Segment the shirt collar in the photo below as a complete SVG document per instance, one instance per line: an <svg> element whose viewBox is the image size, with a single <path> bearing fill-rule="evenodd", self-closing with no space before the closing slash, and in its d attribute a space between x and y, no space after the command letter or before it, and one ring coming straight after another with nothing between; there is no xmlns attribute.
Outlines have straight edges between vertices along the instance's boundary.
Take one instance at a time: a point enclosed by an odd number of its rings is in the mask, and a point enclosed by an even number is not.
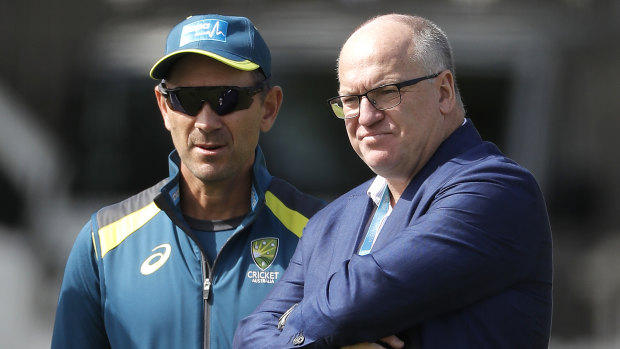
<svg viewBox="0 0 620 349"><path fill-rule="evenodd" d="M367 191L367 195L372 199L377 207L380 203L382 198L385 190L387 190L387 182L385 178L380 176L376 176L372 183Z"/></svg>

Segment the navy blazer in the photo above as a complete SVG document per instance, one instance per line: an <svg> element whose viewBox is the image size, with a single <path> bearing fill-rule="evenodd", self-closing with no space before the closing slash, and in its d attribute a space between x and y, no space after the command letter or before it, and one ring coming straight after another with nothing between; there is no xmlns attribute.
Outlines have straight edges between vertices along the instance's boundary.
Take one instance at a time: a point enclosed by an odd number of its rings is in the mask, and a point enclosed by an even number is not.
<svg viewBox="0 0 620 349"><path fill-rule="evenodd" d="M525 169L506 157L491 143L482 141L470 119L445 140L424 168L413 178L385 223L370 254L361 256L356 253L374 205L366 194L370 180L334 201L310 220L286 272L257 310L239 324L234 341L234 348L335 348L361 342L371 342L394 333L406 341L407 348L547 348L550 334L552 302L552 253L551 232L545 202L534 177ZM283 328L278 329L279 318L292 307Z"/></svg>

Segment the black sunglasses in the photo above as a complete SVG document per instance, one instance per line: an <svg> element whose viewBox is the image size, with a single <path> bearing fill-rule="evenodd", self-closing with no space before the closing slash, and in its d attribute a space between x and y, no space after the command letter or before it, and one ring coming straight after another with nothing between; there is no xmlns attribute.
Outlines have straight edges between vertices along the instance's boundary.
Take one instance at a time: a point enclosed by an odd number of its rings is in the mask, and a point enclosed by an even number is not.
<svg viewBox="0 0 620 349"><path fill-rule="evenodd" d="M228 114L234 111L247 109L251 106L254 95L264 90L268 78L257 85L252 87L222 86L207 86L167 88L163 80L158 86L158 89L169 102L171 109L192 116L196 116L202 108L205 102L220 116Z"/></svg>

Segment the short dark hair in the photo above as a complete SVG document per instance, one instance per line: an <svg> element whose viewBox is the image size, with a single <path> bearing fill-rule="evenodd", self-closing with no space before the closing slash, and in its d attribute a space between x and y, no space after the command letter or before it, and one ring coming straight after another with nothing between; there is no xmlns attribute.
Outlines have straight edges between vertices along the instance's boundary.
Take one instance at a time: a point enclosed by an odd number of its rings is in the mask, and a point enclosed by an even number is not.
<svg viewBox="0 0 620 349"><path fill-rule="evenodd" d="M255 86L262 82L264 83L264 87L263 89L259 94L261 98L262 101L264 101L268 92L272 86L271 83L271 79L266 77L262 69L257 69L253 71L252 72L254 82Z"/></svg>

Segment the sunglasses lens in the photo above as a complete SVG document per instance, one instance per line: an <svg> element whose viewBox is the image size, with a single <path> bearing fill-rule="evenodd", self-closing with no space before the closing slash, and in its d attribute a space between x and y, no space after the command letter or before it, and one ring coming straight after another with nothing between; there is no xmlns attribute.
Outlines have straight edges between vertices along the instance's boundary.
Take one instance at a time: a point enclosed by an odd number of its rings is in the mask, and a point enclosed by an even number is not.
<svg viewBox="0 0 620 349"><path fill-rule="evenodd" d="M208 103L212 110L221 116L231 113L234 111L246 109L250 107L253 100L252 96L259 91L250 91L245 88L218 86L211 86L209 87L181 87L169 90L169 99L171 108L176 111L192 116L196 116L202 108L204 103Z"/></svg>
<svg viewBox="0 0 620 349"><path fill-rule="evenodd" d="M230 113L235 110L238 104L239 96L239 91L234 89L228 89L222 90L218 98L215 106L212 105L213 108L218 115L225 115Z"/></svg>
<svg viewBox="0 0 620 349"><path fill-rule="evenodd" d="M201 108L202 108L203 102L202 98L197 94L190 90L181 90L171 94L171 98L170 98L173 109L191 116L195 116L199 113Z"/></svg>

